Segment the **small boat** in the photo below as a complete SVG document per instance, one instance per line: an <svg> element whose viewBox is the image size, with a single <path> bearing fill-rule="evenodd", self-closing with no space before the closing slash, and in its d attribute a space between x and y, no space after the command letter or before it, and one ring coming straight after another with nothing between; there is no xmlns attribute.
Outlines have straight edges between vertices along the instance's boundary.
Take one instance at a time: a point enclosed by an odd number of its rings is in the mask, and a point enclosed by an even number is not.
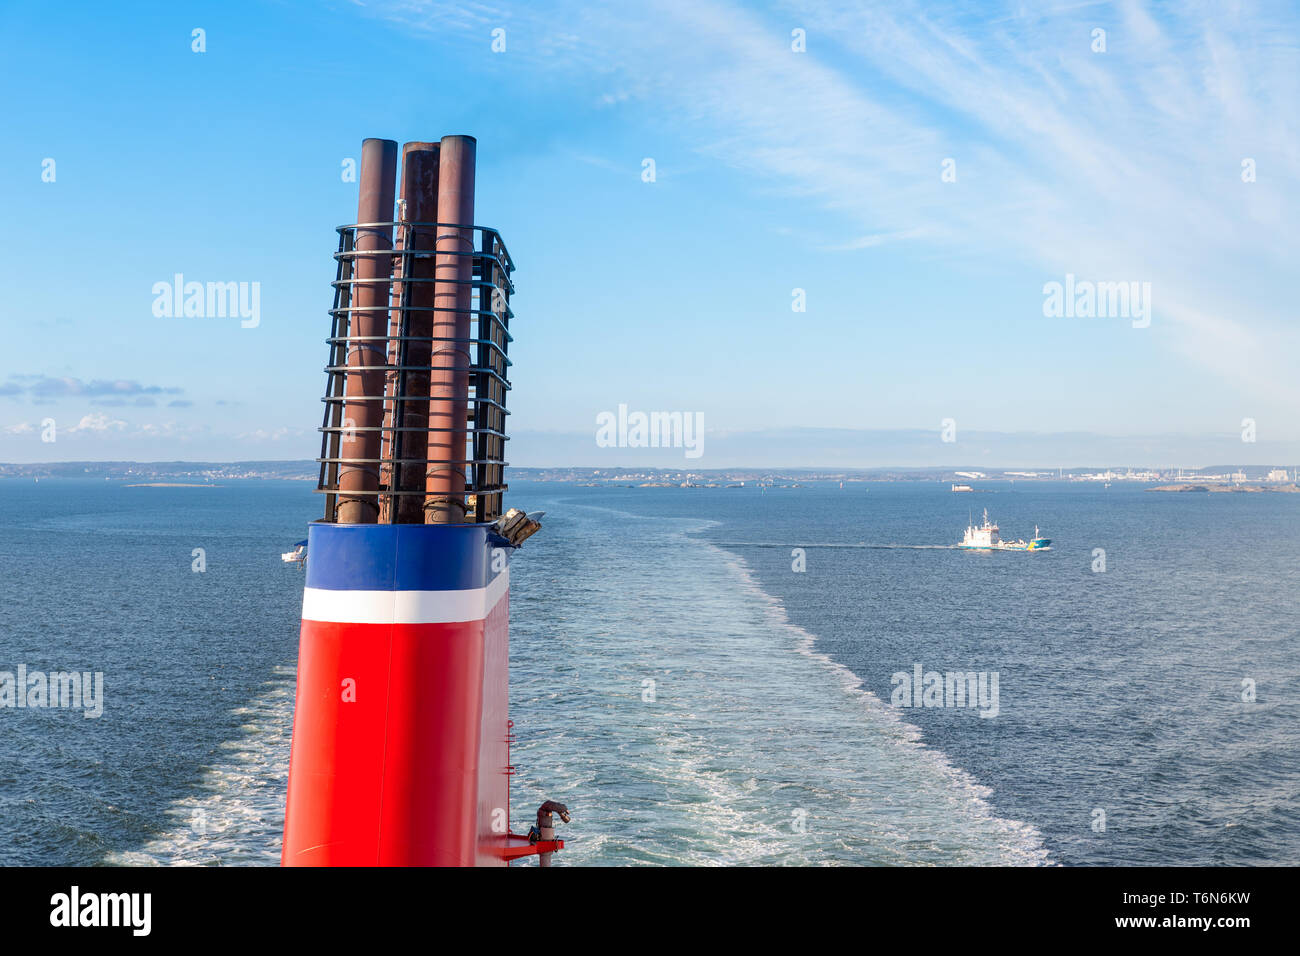
<svg viewBox="0 0 1300 956"><path fill-rule="evenodd" d="M1050 550L1051 539L1040 536L1039 527L1035 526L1034 538L1027 542L1023 540L1009 541L1001 541L998 526L990 521L985 508L982 525L976 526L971 522L959 547L974 550L1033 551Z"/></svg>
<svg viewBox="0 0 1300 956"><path fill-rule="evenodd" d="M974 490L971 485L961 484L951 484L951 492L971 492Z"/></svg>
<svg viewBox="0 0 1300 956"><path fill-rule="evenodd" d="M281 554L282 561L289 563L305 563L307 552L307 539L297 543L292 550Z"/></svg>

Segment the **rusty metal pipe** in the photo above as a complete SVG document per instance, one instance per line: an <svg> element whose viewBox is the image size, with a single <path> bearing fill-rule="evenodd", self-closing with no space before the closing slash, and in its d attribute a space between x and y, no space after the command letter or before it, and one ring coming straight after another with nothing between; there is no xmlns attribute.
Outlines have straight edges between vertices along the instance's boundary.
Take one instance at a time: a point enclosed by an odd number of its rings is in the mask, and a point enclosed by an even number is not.
<svg viewBox="0 0 1300 956"><path fill-rule="evenodd" d="M473 285L473 234L476 140L470 136L443 136L440 145L437 205L439 226L437 240L435 303L439 311L433 313L432 333L434 337L459 341L434 341L431 359L428 455L424 507L426 524L462 523L466 517L465 499L467 444L470 350Z"/></svg>
<svg viewBox="0 0 1300 956"><path fill-rule="evenodd" d="M392 520L397 523L424 523L425 462L428 452L429 403L421 399L429 394L431 343L427 341L400 342L396 365L411 367L397 374L393 420L404 430L393 432L394 459L413 459L421 463L395 464L394 487L414 494L393 496ZM400 288L407 321L405 335L427 338L433 335L435 261L432 255L416 257L415 251L433 252L438 232L434 227L407 227L405 231L406 269ZM435 142L410 142L403 145L401 189L405 221L433 223L438 220L439 144ZM415 400L403 401L400 396L413 396Z"/></svg>
<svg viewBox="0 0 1300 956"><path fill-rule="evenodd" d="M358 228L356 235L355 281L348 335L362 340L348 342L342 440L340 446L339 492L338 521L342 523L375 523L378 517L379 459L387 351L383 341L364 338L387 335L393 233L391 224ZM394 141L370 138L363 141L359 180L358 224L389 223L393 216L395 180L398 144Z"/></svg>

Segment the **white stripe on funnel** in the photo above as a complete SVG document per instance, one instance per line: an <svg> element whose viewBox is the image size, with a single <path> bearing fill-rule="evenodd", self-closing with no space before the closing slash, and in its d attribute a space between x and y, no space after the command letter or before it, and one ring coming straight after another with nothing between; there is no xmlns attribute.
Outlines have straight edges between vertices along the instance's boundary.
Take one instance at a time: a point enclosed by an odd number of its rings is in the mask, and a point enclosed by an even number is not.
<svg viewBox="0 0 1300 956"><path fill-rule="evenodd" d="M322 622L369 624L412 624L469 622L483 620L509 590L509 573L508 568L497 575L485 588L441 591L341 590L305 588L302 615L303 620Z"/></svg>

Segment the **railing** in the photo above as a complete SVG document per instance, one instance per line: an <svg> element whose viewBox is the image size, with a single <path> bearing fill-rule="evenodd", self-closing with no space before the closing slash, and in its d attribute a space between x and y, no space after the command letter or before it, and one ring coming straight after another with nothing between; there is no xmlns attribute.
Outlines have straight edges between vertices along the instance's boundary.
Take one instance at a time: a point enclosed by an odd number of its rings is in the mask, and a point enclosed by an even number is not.
<svg viewBox="0 0 1300 956"><path fill-rule="evenodd" d="M423 476L433 470L463 475L464 521L491 522L500 516L504 481L508 379L513 261L496 229L448 223L395 221L339 226L329 352L317 491L326 496L324 521L337 521L340 498L373 497L379 522L421 521L427 493ZM363 283L389 283L387 335L351 335L354 290ZM345 420L345 403L383 402L382 424L361 426ZM342 457L343 448L358 432L379 432L379 457ZM383 395L347 394L347 375L383 371ZM470 337L413 334L411 329L430 330L441 316L467 317ZM376 488L348 489L340 496L340 468L373 470L379 476ZM371 280L355 278L357 260L364 256L391 257L391 275ZM430 396L430 375L444 382L464 375L469 387L455 398ZM392 229L392 249L357 250L358 229L367 237ZM447 427L429 427L430 410L452 403L464 408ZM420 457L419 452L436 444L448 432L454 456ZM415 419L426 421L424 426L409 426L411 403L423 403ZM419 497L421 508L401 499ZM455 293L468 286L468 299ZM464 435L465 447L460 449L458 435ZM463 259L471 260L466 274ZM376 358L358 359L358 353Z"/></svg>

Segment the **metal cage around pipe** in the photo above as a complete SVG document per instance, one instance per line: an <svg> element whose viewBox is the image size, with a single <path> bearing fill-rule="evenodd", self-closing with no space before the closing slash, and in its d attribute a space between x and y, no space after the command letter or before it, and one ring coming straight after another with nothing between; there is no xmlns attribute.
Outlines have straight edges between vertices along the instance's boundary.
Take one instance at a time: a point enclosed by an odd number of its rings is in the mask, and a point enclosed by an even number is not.
<svg viewBox="0 0 1300 956"><path fill-rule="evenodd" d="M465 521L492 522L501 514L504 479L508 380L513 263L497 230L464 224L397 220L392 223L358 223L339 227L329 347L317 491L325 495L325 521L338 521L340 468L372 468L379 477L376 490L346 493L374 497L380 521L411 520L399 499L425 494L422 477L432 469L455 469L464 474ZM354 291L365 282L389 284L387 335L353 335ZM350 431L380 431L379 458L346 458L339 455L343 435ZM451 427L409 427L411 403L421 403L420 410L458 406ZM360 428L345 420L345 403L360 401L383 403L382 425ZM464 448L454 439L457 457L431 461L417 452L428 447L430 434L451 432L464 435ZM345 394L348 373L384 372L384 394ZM426 384L436 375L468 378L468 388L457 398L432 397ZM441 287L469 286L469 308L440 306L425 283ZM368 280L356 278L356 263L362 256L389 257L391 276ZM392 249L358 251L357 230L379 230L392 229ZM469 318L470 337L421 334L452 314ZM470 259L468 278L434 277L429 259L460 266L455 275L466 275L458 259ZM407 359L413 350L441 359L411 364Z"/></svg>

